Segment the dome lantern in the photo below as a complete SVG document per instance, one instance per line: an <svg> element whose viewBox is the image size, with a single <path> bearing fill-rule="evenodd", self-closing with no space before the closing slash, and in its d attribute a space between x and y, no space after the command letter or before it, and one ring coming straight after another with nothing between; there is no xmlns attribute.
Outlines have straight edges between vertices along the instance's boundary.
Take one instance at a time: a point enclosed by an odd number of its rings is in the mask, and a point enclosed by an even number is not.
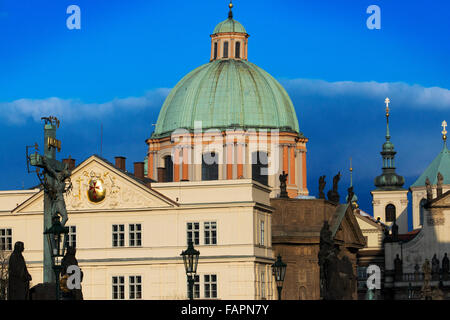
<svg viewBox="0 0 450 320"><path fill-rule="evenodd" d="M228 18L216 26L211 37L211 56L210 61L222 59L238 59L247 60L247 45L249 36L241 23L233 19L233 13L232 11L233 5L230 0Z"/></svg>

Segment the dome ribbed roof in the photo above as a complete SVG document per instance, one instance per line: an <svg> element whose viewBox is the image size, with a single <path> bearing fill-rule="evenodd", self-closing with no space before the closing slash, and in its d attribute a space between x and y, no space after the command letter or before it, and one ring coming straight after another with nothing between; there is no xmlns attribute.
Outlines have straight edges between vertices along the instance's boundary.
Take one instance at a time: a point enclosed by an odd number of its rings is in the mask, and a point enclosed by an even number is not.
<svg viewBox="0 0 450 320"><path fill-rule="evenodd" d="M437 185L437 175L439 171L442 174L444 179L443 184L447 185L450 184L450 152L445 144L443 149L422 174L415 182L411 187L425 186L425 181L427 177L428 177L432 185Z"/></svg>
<svg viewBox="0 0 450 320"><path fill-rule="evenodd" d="M296 113L292 103L286 91L275 79L262 69L247 61L241 60L227 59L229 60L217 60L201 66L186 75L172 90L166 99L160 112L152 138L156 138L169 135L176 129L181 128L193 130L195 121L202 121L202 129L215 128L219 129L234 128L256 128L279 129L283 131L290 131L300 133Z"/></svg>
<svg viewBox="0 0 450 320"><path fill-rule="evenodd" d="M218 24L215 28L213 32L213 34L231 32L243 33L247 33L245 29L242 24L235 20L231 18L229 18L224 21Z"/></svg>

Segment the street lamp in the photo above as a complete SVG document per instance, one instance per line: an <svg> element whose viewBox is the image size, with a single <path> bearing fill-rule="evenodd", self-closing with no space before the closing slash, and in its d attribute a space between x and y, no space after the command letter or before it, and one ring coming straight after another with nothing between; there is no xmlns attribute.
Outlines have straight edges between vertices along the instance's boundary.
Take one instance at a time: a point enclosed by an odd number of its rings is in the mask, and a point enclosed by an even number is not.
<svg viewBox="0 0 450 320"><path fill-rule="evenodd" d="M181 255L183 258L183 260L187 277L189 293L189 299L193 301L193 295L194 277L196 273L200 252L199 251L194 249L193 242L189 240L187 250L183 251L182 251Z"/></svg>
<svg viewBox="0 0 450 320"><path fill-rule="evenodd" d="M66 251L67 239L69 228L61 225L59 216L57 215L52 218L52 226L43 233L46 235L50 250L51 250L52 266L55 273L56 283L55 282L56 290L56 300L60 300L60 286L59 279L60 273L62 269L61 262L64 256Z"/></svg>
<svg viewBox="0 0 450 320"><path fill-rule="evenodd" d="M281 300L281 293L286 272L286 268L287 266L281 259L281 255L279 254L276 261L275 262L272 266L273 275L275 276L275 279L278 291L278 300Z"/></svg>

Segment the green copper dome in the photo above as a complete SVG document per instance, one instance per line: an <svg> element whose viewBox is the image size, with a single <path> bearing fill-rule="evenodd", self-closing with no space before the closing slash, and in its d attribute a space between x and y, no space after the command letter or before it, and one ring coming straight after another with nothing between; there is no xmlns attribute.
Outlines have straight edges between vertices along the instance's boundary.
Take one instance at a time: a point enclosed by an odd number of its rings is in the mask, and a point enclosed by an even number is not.
<svg viewBox="0 0 450 320"><path fill-rule="evenodd" d="M437 175L439 171L444 179L443 184L447 185L450 184L450 152L445 143L442 151L438 155L422 174L415 182L411 187L425 186L425 181L427 177L428 177L432 185L437 185Z"/></svg>
<svg viewBox="0 0 450 320"><path fill-rule="evenodd" d="M181 128L193 130L195 121L202 121L202 130L210 128L224 129L231 128L256 128L279 129L283 131L290 131L300 133L296 113L292 103L286 91L271 75L255 65L245 60L226 59L213 61L199 67L188 74L174 87L162 106L152 138L157 138L170 135L176 129Z"/></svg>
<svg viewBox="0 0 450 320"><path fill-rule="evenodd" d="M229 18L224 21L218 24L215 28L213 32L213 34L222 33L232 32L243 33L247 33L245 29L242 24L235 20L231 18Z"/></svg>

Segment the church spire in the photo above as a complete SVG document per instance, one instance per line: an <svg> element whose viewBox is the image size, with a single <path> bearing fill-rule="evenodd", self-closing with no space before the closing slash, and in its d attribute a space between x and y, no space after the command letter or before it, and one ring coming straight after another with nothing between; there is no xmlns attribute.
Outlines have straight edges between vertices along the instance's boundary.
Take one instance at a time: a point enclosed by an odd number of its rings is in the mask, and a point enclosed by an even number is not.
<svg viewBox="0 0 450 320"><path fill-rule="evenodd" d="M383 145L381 154L383 159L383 165L382 169L383 173L375 179L375 186L381 189L388 190L397 189L401 188L404 184L404 178L400 176L395 173L395 161L394 163L396 152L393 144L390 140L391 138L389 128L389 123L390 109L389 107L390 99L386 97L385 101L386 107L386 140Z"/></svg>

